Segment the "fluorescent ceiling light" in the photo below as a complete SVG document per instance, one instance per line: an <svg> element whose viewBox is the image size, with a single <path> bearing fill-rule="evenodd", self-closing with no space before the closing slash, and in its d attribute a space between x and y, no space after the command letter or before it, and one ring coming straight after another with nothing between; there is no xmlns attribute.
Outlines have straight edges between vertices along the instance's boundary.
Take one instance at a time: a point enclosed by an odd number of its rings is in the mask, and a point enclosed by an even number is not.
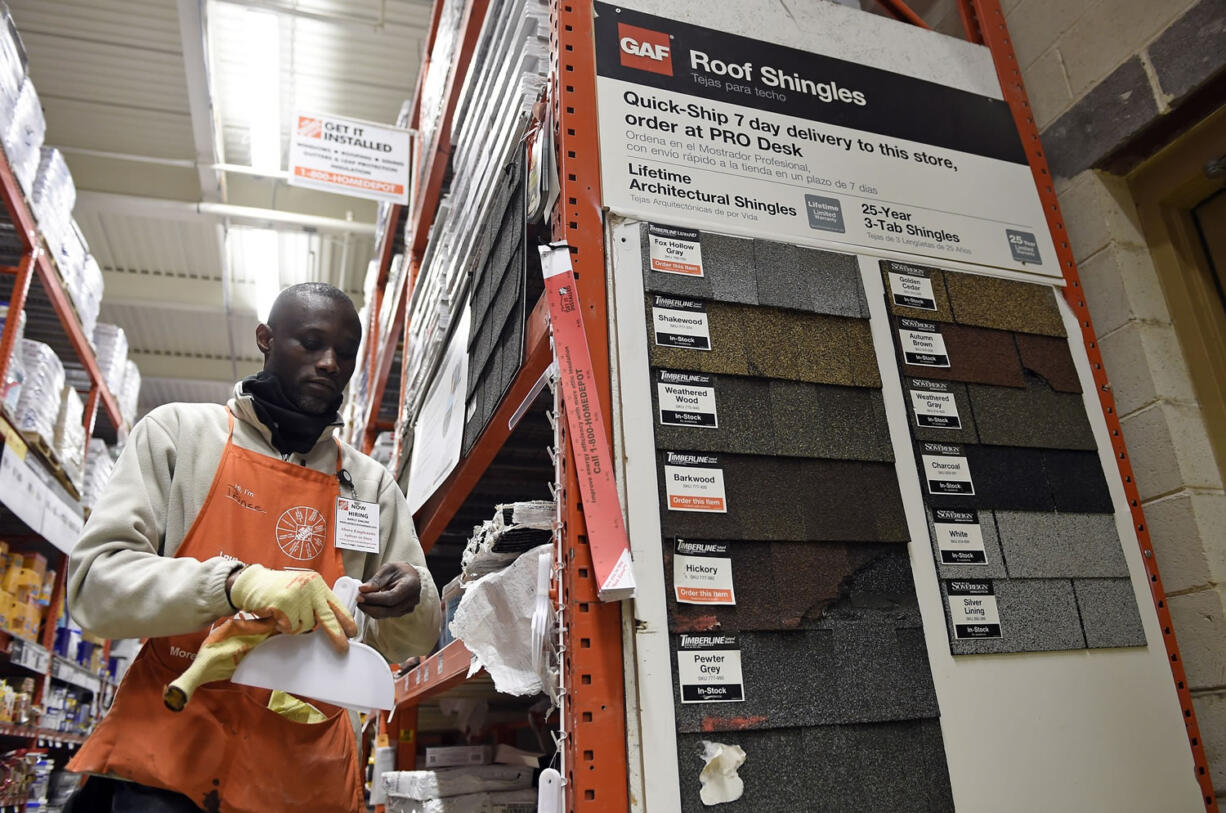
<svg viewBox="0 0 1226 813"><path fill-rule="evenodd" d="M262 321L266 321L274 301L281 289L279 233L272 229L231 227L227 232L230 257L236 278L254 280L256 316Z"/></svg>
<svg viewBox="0 0 1226 813"><path fill-rule="evenodd" d="M277 171L281 169L280 83L280 41L279 18L275 13L249 8L246 12L245 37L246 77L242 86L243 100L249 130L251 167L265 171Z"/></svg>

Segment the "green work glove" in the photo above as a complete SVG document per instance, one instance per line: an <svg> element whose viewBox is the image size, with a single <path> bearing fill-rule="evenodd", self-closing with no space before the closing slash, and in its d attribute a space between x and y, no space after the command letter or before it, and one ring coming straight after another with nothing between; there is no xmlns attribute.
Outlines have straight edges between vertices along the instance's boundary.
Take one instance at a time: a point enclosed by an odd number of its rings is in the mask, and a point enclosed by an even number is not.
<svg viewBox="0 0 1226 813"><path fill-rule="evenodd" d="M165 688L163 697L165 705L173 711L182 711L198 687L205 683L227 680L233 675L241 661L249 651L275 632L275 623L271 618L257 619L231 618L214 628L202 644L191 666Z"/></svg>
<svg viewBox="0 0 1226 813"><path fill-rule="evenodd" d="M357 628L354 620L316 571L271 570L260 565L249 565L241 571L234 581L229 597L233 605L258 617L274 619L277 632L288 634L308 632L319 626L323 629L338 652L347 653L349 638L356 634Z"/></svg>

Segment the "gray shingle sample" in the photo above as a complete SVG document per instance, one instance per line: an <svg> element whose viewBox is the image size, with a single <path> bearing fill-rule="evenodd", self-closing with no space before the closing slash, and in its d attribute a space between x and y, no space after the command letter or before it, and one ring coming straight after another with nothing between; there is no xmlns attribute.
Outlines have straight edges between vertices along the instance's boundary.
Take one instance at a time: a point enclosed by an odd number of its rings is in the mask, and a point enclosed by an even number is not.
<svg viewBox="0 0 1226 813"><path fill-rule="evenodd" d="M715 393L718 427L711 428L667 425L660 423L658 392L658 371L651 372L653 413L657 447L675 450L727 452L746 454L771 454L776 445L770 416L771 382L759 379L715 375L711 376Z"/></svg>
<svg viewBox="0 0 1226 813"><path fill-rule="evenodd" d="M779 455L862 460L892 460L893 456L887 433L883 400L879 391L857 388L829 386L776 380L769 382L769 405L773 423L774 453ZM760 411L764 402L758 402L753 408Z"/></svg>
<svg viewBox="0 0 1226 813"><path fill-rule="evenodd" d="M738 310L738 317L743 327L749 371L751 375L789 380L846 385L854 384L847 346L847 330L851 321L844 318L771 309L745 307Z"/></svg>
<svg viewBox="0 0 1226 813"><path fill-rule="evenodd" d="M1061 337L1066 335L1061 315L1055 299L1055 289L1050 285L1016 281L978 275L952 272L946 275L946 284L955 320L959 323L1019 332Z"/></svg>
<svg viewBox="0 0 1226 813"><path fill-rule="evenodd" d="M947 579L978 579L1003 578L1007 576L1005 557L1002 553L994 512L982 509L978 511L979 526L984 545L986 563L982 565L959 565L943 563L936 544L933 509L926 507L927 522L934 555L940 577Z"/></svg>
<svg viewBox="0 0 1226 813"><path fill-rule="evenodd" d="M862 316L859 273L855 256L762 240L754 240L754 255L757 277L758 302L764 305L857 318Z"/></svg>
<svg viewBox="0 0 1226 813"><path fill-rule="evenodd" d="M941 324L940 329L948 354L950 367L944 368L903 364L899 355L901 371L905 376L959 381L1017 387L1024 387L1021 363L1012 334L1002 331L951 324ZM896 347L898 343L897 322L893 320L892 330Z"/></svg>
<svg viewBox="0 0 1226 813"><path fill-rule="evenodd" d="M1026 390L972 384L967 387L982 444L1084 450L1093 450L1097 448L1080 394L1053 391L1042 379L1031 373L1026 373Z"/></svg>
<svg viewBox="0 0 1226 813"><path fill-rule="evenodd" d="M1046 475L1052 492L1055 510L1072 513L1111 513L1114 508L1097 452L1053 450L1044 450L1042 454Z"/></svg>
<svg viewBox="0 0 1226 813"><path fill-rule="evenodd" d="M640 248L644 280L644 290L703 299L714 299L711 275L707 268L706 247L702 248L704 271L703 277L652 270L650 262L650 239L648 231L648 224L644 222L639 227ZM753 280L752 265L748 268L750 280Z"/></svg>
<svg viewBox="0 0 1226 813"><path fill-rule="evenodd" d="M904 263L882 260L880 264L887 305L890 312L896 316L939 322L954 322L953 314L946 289L944 272L938 269ZM926 273L931 282L936 311L899 305L894 303L889 275L892 270L897 270L901 273L906 269L920 269Z"/></svg>
<svg viewBox="0 0 1226 813"><path fill-rule="evenodd" d="M976 639L950 640L952 654L980 654L1081 649L1086 645L1071 582L1063 579L1009 579L993 581L1001 625L1002 637L998 639ZM948 617L948 602L945 609ZM946 590L943 582L942 593Z"/></svg>
<svg viewBox="0 0 1226 813"><path fill-rule="evenodd" d="M904 379L904 396L912 436L918 440L960 444L975 443L979 440L974 413L967 392L967 385L950 381L944 382L953 398L961 425L959 429L938 428L919 426L916 419L914 403L909 391L913 388L909 382L916 379ZM927 389L916 386L917 390Z"/></svg>
<svg viewBox="0 0 1226 813"><path fill-rule="evenodd" d="M1052 389L1058 392L1080 393L1082 389L1066 339L1025 334L1015 334L1017 350L1023 367L1042 377Z"/></svg>
<svg viewBox="0 0 1226 813"><path fill-rule="evenodd" d="M1077 579L1073 582L1087 643L1090 648L1145 646L1147 642L1131 581L1127 578L1115 579Z"/></svg>
<svg viewBox="0 0 1226 813"><path fill-rule="evenodd" d="M754 241L750 239L700 232L700 241L704 273L710 278L712 298L718 301L739 303L751 305L758 304L758 286L754 268Z"/></svg>
<svg viewBox="0 0 1226 813"><path fill-rule="evenodd" d="M1014 578L1128 577L1128 571L1112 514L1085 514L997 511L996 518L1009 575Z"/></svg>
<svg viewBox="0 0 1226 813"><path fill-rule="evenodd" d="M706 302L708 326L711 342L711 350L701 350L656 346L651 324L652 298L649 294L646 299L648 326L648 340L650 364L655 367L671 368L737 375L745 375L749 373L746 352L747 335L738 317L736 307L716 302Z"/></svg>
<svg viewBox="0 0 1226 813"><path fill-rule="evenodd" d="M680 734L677 739L680 781L681 810L685 813L708 813L713 810L723 813L807 813L814 809L812 799L822 792L813 780L811 767L802 760L803 742L801 728L778 730ZM746 761L737 771L745 784L741 799L712 808L703 804L700 798L701 783L699 777L704 764L702 757L704 740L739 746L746 752Z"/></svg>

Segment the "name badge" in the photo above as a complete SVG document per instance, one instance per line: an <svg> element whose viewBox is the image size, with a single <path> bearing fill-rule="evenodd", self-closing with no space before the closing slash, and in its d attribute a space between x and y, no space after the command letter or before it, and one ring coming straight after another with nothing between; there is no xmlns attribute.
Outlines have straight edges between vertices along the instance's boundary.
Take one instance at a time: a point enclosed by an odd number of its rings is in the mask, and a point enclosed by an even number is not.
<svg viewBox="0 0 1226 813"><path fill-rule="evenodd" d="M338 548L368 553L380 553L379 513L378 503L361 501L339 496L336 501L336 516L335 543Z"/></svg>

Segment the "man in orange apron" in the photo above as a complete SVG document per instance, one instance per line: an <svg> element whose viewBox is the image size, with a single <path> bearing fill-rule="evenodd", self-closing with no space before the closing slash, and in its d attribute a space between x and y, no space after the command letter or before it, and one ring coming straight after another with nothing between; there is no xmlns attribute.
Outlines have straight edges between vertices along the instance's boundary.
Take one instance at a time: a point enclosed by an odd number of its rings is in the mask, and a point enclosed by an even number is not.
<svg viewBox="0 0 1226 813"><path fill-rule="evenodd" d="M362 328L352 302L339 290L316 282L283 290L255 337L265 360L262 373L239 383L228 405L170 404L154 409L134 429L69 561L69 610L85 629L108 638L148 638L120 686L112 708L67 767L92 775L68 809L77 813L205 810L214 813L333 813L362 810L362 773L347 712L317 704L326 719L310 724L293 721L269 708L270 692L222 681L203 685L180 713L163 705L163 691L190 663L213 625L241 610L276 619L278 631L296 634L323 625L341 647L351 622L327 589L343 574L364 580L358 604L369 618L365 639L393 662L430 651L439 634L440 604L403 495L387 469L333 438L342 394L355 368ZM347 522L351 502L377 504L378 527Z"/></svg>

